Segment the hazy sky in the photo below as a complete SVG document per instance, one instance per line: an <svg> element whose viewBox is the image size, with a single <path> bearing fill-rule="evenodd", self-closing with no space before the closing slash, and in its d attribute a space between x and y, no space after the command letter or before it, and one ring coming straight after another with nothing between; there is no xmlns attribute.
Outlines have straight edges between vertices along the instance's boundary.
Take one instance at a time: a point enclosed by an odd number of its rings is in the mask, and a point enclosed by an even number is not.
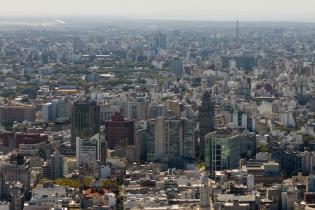
<svg viewBox="0 0 315 210"><path fill-rule="evenodd" d="M315 0L0 0L0 16L64 16L93 15L116 16L138 18L190 19L213 20L234 20L237 18L241 20L248 21L264 20L269 21L308 21L315 22Z"/></svg>

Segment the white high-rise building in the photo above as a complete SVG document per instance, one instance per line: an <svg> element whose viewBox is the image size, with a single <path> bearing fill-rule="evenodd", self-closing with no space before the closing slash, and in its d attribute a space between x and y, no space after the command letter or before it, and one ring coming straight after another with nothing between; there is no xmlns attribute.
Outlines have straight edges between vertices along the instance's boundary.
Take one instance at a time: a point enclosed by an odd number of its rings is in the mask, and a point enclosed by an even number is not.
<svg viewBox="0 0 315 210"><path fill-rule="evenodd" d="M82 139L78 137L76 139L76 157L77 163L76 163L78 168L81 167L85 168L85 170L90 171L95 171L97 164L97 160L99 160L100 154L100 149L99 139L95 138L92 137L91 139L87 140Z"/></svg>
<svg viewBox="0 0 315 210"><path fill-rule="evenodd" d="M242 114L242 119L241 124L242 128L247 129L248 128L247 121L247 114Z"/></svg>
<svg viewBox="0 0 315 210"><path fill-rule="evenodd" d="M49 122L49 117L50 119L49 115L51 106L51 103L46 103L42 105L42 110L43 120L45 123Z"/></svg>
<svg viewBox="0 0 315 210"><path fill-rule="evenodd" d="M233 125L236 127L238 127L238 113L234 113L233 116Z"/></svg>
<svg viewBox="0 0 315 210"><path fill-rule="evenodd" d="M250 191L254 190L255 186L254 179L254 175L250 174L248 174L247 179L247 190Z"/></svg>

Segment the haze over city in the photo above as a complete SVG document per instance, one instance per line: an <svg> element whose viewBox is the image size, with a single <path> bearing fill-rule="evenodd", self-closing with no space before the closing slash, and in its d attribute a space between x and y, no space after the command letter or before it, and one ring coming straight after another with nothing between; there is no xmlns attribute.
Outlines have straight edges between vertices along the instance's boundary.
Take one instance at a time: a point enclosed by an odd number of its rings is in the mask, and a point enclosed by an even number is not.
<svg viewBox="0 0 315 210"><path fill-rule="evenodd" d="M315 22L315 16L314 12L315 2L311 0L302 0L298 1L290 0L53 0L29 0L25 1L17 0L1 0L0 16L8 16L12 17L21 16L38 16L36 17L50 16L107 16L129 18L167 19L184 20L200 20L223 21L231 21L237 18L243 21L298 21Z"/></svg>

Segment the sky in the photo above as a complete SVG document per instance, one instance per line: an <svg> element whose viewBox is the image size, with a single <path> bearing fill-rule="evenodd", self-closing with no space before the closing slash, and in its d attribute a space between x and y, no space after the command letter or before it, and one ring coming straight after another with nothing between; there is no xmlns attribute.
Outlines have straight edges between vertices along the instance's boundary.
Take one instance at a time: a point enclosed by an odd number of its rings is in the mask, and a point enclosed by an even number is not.
<svg viewBox="0 0 315 210"><path fill-rule="evenodd" d="M67 16L110 16L132 18L172 19L183 20L200 20L223 21L229 21L237 19L244 21L302 21L315 22L315 0L0 0L0 17L9 16L13 17L22 16L52 16L56 17Z"/></svg>

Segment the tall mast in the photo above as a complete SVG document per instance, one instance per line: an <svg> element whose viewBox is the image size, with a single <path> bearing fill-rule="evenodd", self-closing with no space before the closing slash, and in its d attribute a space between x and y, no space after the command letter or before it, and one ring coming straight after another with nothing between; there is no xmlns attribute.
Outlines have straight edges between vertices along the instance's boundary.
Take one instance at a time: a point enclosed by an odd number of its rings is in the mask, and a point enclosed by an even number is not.
<svg viewBox="0 0 315 210"><path fill-rule="evenodd" d="M239 41L239 22L237 18L236 27L235 39L238 44Z"/></svg>

